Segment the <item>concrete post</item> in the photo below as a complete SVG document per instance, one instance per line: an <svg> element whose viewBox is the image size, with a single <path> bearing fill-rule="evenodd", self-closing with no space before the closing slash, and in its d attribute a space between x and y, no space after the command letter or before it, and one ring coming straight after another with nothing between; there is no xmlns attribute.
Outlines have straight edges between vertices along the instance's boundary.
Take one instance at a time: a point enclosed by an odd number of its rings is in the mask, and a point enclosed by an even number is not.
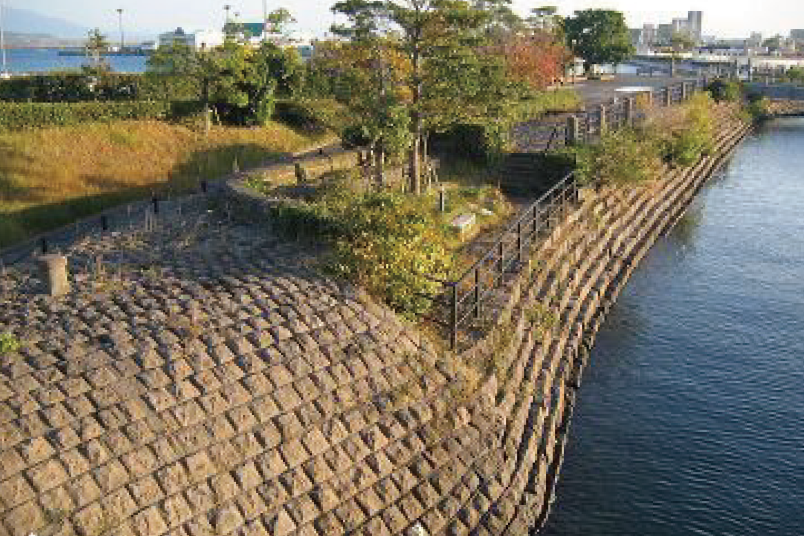
<svg viewBox="0 0 804 536"><path fill-rule="evenodd" d="M568 145L576 145L581 142L580 127L580 121L578 117L572 114L568 119L567 128L567 139L566 141Z"/></svg>
<svg viewBox="0 0 804 536"><path fill-rule="evenodd" d="M672 88L673 87L669 86L665 88L665 100L664 104L667 108L668 107L672 106Z"/></svg>
<svg viewBox="0 0 804 536"><path fill-rule="evenodd" d="M607 106L601 104L599 109L600 119L600 136L604 135L608 130Z"/></svg>
<svg viewBox="0 0 804 536"><path fill-rule="evenodd" d="M624 104L625 116L625 121L628 126L633 125L635 121L636 99L633 97L627 97Z"/></svg>
<svg viewBox="0 0 804 536"><path fill-rule="evenodd" d="M70 292L70 285L68 277L67 264L67 259L64 255L51 254L38 257L38 266L41 280L45 285L47 294L53 297L57 297L62 296Z"/></svg>
<svg viewBox="0 0 804 536"><path fill-rule="evenodd" d="M681 86L682 94L681 99L682 97L682 101L686 102L688 100L689 96L689 88L687 82L682 82Z"/></svg>

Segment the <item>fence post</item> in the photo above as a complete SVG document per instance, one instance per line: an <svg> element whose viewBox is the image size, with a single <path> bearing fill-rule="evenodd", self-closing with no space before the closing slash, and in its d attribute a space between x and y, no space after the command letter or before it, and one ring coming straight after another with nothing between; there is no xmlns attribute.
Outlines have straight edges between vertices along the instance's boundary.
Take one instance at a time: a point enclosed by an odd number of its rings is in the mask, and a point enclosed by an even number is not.
<svg viewBox="0 0 804 536"><path fill-rule="evenodd" d="M607 132L608 128L607 107L604 105L600 105L599 111L600 117L600 126L599 131L601 136Z"/></svg>
<svg viewBox="0 0 804 536"><path fill-rule="evenodd" d="M159 210L159 201L157 196L153 194L152 198L153 212L155 215L158 214Z"/></svg>
<svg viewBox="0 0 804 536"><path fill-rule="evenodd" d="M688 85L686 81L681 83L681 96L682 102L686 102L689 98L689 96Z"/></svg>
<svg viewBox="0 0 804 536"><path fill-rule="evenodd" d="M457 347L458 327L458 282L451 283L452 288L451 291L451 324L450 345L453 350Z"/></svg>
<svg viewBox="0 0 804 536"><path fill-rule="evenodd" d="M626 125L633 125L635 121L635 97L627 97L624 104L624 109L625 121Z"/></svg>
<svg viewBox="0 0 804 536"><path fill-rule="evenodd" d="M673 95L672 88L673 87L669 86L665 88L665 100L664 104L667 108L668 107L672 106L672 97Z"/></svg>
<svg viewBox="0 0 804 536"><path fill-rule="evenodd" d="M576 114L569 116L567 125L566 144L571 146L576 145L580 143L580 121Z"/></svg>
<svg viewBox="0 0 804 536"><path fill-rule="evenodd" d="M101 223L102 231L107 232L109 229L108 215L102 215L101 218Z"/></svg>
<svg viewBox="0 0 804 536"><path fill-rule="evenodd" d="M517 262L520 263L522 262L522 238L521 219L517 224Z"/></svg>

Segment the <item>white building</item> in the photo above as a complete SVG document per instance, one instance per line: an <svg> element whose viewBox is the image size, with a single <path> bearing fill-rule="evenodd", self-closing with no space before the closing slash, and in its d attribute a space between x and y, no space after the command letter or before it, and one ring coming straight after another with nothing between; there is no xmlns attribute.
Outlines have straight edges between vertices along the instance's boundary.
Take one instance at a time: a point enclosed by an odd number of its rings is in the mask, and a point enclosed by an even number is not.
<svg viewBox="0 0 804 536"><path fill-rule="evenodd" d="M159 35L158 46L161 47L172 46L179 43L184 44L195 50L207 48L214 48L223 45L224 41L224 36L223 32L211 30L198 30L194 32L188 33L181 28L177 28L175 31L162 34Z"/></svg>

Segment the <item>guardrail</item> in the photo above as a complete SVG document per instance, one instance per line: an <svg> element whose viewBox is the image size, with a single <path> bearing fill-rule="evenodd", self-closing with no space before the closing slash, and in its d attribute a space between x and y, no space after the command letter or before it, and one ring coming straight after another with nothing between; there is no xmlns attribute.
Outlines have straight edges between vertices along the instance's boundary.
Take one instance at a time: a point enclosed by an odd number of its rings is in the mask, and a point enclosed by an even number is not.
<svg viewBox="0 0 804 536"><path fill-rule="evenodd" d="M514 222L509 225L496 241L461 277L453 281L436 281L443 285L445 292L433 300L447 309L446 321L436 318L431 319L448 329L451 349L457 348L459 332L481 317L484 305L495 291L504 285L506 275L518 272L530 256L532 247L548 236L565 217L570 209L578 200L579 186L572 171L547 192L521 212Z"/></svg>

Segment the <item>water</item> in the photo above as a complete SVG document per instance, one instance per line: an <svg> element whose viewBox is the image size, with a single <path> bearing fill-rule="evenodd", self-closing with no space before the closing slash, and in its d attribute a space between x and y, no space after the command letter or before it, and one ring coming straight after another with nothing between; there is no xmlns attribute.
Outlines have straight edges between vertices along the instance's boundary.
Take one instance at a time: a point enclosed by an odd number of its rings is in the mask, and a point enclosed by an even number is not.
<svg viewBox="0 0 804 536"><path fill-rule="evenodd" d="M12 73L32 73L80 69L82 65L89 64L89 60L83 56L58 56L58 49L12 49L6 51L8 59L8 70ZM109 56L105 58L111 65L113 70L117 72L137 73L145 71L147 58L143 56Z"/></svg>
<svg viewBox="0 0 804 536"><path fill-rule="evenodd" d="M553 514L543 536L707 536L798 536L804 534L804 170L804 119L777 120L742 145L728 169L702 193L681 225L655 247L629 283L600 334L583 380Z"/></svg>

